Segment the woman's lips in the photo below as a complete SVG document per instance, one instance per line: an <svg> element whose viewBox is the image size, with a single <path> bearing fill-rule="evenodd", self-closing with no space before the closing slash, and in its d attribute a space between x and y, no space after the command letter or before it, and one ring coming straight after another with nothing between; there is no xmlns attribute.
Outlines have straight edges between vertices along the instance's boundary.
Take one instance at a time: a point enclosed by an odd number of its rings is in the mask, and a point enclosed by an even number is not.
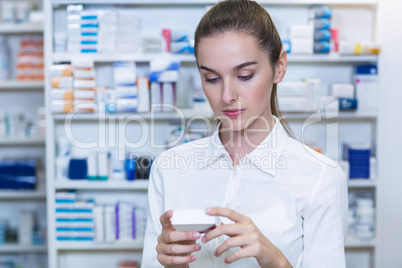
<svg viewBox="0 0 402 268"><path fill-rule="evenodd" d="M227 116L231 118L235 118L241 115L245 110L246 109L225 109L227 110L223 110L223 113Z"/></svg>

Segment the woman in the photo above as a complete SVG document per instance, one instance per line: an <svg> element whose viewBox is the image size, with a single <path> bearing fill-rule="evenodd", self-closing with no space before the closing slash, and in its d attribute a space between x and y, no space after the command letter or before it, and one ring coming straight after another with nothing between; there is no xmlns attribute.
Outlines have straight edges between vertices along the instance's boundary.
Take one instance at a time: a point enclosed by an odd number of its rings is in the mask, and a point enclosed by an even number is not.
<svg viewBox="0 0 402 268"><path fill-rule="evenodd" d="M221 122L212 136L174 148L161 154L154 163L150 180L148 221L143 256L143 267L227 267L281 267L345 267L344 240L346 227L347 201L347 186L344 174L335 163L290 137L285 123L280 121L276 95L276 84L282 81L286 71L287 63L286 53L282 50L281 40L268 13L257 2L229 0L215 5L200 21L195 34L195 53L205 93L214 112ZM223 224L203 236L196 232L178 232L172 227L170 219L174 209L205 209L207 214L221 217ZM187 163L185 170L179 163Z"/></svg>

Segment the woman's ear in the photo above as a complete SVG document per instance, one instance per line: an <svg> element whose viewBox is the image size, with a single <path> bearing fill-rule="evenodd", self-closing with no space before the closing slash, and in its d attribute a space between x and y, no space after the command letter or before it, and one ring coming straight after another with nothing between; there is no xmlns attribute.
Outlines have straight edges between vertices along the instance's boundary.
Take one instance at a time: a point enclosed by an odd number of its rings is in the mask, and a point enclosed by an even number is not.
<svg viewBox="0 0 402 268"><path fill-rule="evenodd" d="M285 51L283 50L282 50L278 61L275 66L275 73L273 81L275 83L280 83L285 75L286 74L287 64L287 55Z"/></svg>

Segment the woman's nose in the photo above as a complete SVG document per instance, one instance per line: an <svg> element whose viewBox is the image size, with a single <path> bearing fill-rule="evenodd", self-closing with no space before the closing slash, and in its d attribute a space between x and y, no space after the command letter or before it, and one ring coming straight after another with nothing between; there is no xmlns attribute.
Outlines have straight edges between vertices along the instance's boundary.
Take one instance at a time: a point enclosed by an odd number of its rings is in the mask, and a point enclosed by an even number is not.
<svg viewBox="0 0 402 268"><path fill-rule="evenodd" d="M232 84L228 82L224 82L223 85L223 90L222 99L226 104L230 104L234 103L237 98L237 94L235 89L233 85L234 84Z"/></svg>

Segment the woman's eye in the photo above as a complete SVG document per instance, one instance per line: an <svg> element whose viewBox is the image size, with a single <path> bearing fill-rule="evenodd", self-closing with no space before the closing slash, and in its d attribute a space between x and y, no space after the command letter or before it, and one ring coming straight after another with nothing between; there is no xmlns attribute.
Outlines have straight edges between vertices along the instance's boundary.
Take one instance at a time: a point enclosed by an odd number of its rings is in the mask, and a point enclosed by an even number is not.
<svg viewBox="0 0 402 268"><path fill-rule="evenodd" d="M251 73L250 75L242 76L238 76L239 79L243 81L245 81L250 80L253 76Z"/></svg>
<svg viewBox="0 0 402 268"><path fill-rule="evenodd" d="M205 81L208 83L217 83L219 80L219 78L205 78Z"/></svg>

